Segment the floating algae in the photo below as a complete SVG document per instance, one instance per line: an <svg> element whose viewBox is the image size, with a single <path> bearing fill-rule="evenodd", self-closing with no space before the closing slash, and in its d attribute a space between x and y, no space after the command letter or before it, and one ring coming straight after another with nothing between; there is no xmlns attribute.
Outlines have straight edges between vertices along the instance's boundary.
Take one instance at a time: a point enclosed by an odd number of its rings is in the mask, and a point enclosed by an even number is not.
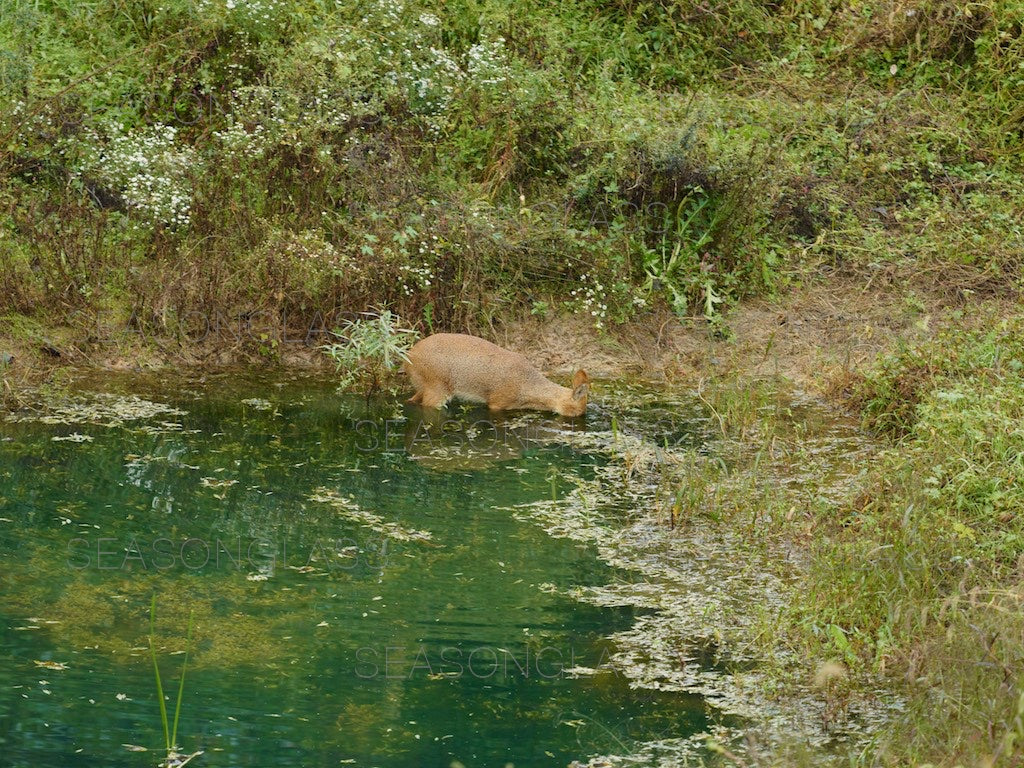
<svg viewBox="0 0 1024 768"><path fill-rule="evenodd" d="M6 420L10 422L33 422L54 425L88 424L111 428L124 426L130 422L154 420L157 416L186 416L186 411L139 397L102 393L88 393L80 396L45 401L37 410L28 410L7 414ZM158 422L164 430L181 430L181 425L175 422ZM154 425L146 425L148 431L154 429Z"/></svg>
<svg viewBox="0 0 1024 768"><path fill-rule="evenodd" d="M869 447L852 429L822 422L820 430L808 434L803 424L789 445L784 434L770 441L776 452L755 450L747 440L725 445L725 437L710 455L652 444L646 436L615 431L594 431L564 435L577 449L609 459L590 479L571 477L575 489L563 498L520 504L508 510L519 519L530 519L551 535L594 545L602 561L635 575L635 580L568 590L573 598L600 607L629 607L640 610L631 627L610 636L614 650L601 667L625 676L637 692L675 691L701 695L729 725L721 724L702 735L644 741L617 755L605 754L575 766L692 765L711 740L741 754L749 743L802 744L818 749L823 762L838 743L846 749L864 745L903 705L893 692L869 683L845 701L840 717L825 717L830 707L822 691L811 684L814 672L786 647L751 642L766 617L776 614L790 602L801 566L799 552L751 541L747 514L739 524L720 517L719 507L754 505L770 491L795 504L834 500L848 494ZM685 484L699 486L701 511L671 530L663 512L676 489ZM575 669L577 674L595 674L602 670Z"/></svg>
<svg viewBox="0 0 1024 768"><path fill-rule="evenodd" d="M400 541L429 541L432 537L430 532L406 528L396 523L390 522L375 514L362 509L350 498L342 496L336 491L326 488L318 488L308 497L312 501L328 504L338 511L341 516L358 523L384 536Z"/></svg>

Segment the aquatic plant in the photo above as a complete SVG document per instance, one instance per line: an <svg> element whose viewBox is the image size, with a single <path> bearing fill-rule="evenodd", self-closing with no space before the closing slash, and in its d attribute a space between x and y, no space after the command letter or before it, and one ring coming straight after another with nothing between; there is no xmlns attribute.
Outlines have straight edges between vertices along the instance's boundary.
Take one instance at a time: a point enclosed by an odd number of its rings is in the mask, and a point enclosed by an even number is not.
<svg viewBox="0 0 1024 768"><path fill-rule="evenodd" d="M165 746L167 754L164 760L159 764L161 768L177 768L184 765L202 753L202 750L186 755L178 751L177 740L177 731L182 701L192 633L192 613L190 612L186 633L186 647L179 684L174 714L173 725L169 727L168 716L155 646L155 623L156 595L154 594L151 600L149 646L153 667L163 729Z"/></svg>

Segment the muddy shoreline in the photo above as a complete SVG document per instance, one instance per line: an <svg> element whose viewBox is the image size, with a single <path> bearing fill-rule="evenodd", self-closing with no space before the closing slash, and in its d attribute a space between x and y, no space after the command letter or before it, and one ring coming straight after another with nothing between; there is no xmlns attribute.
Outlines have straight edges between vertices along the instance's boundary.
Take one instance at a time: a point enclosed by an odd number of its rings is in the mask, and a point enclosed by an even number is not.
<svg viewBox="0 0 1024 768"><path fill-rule="evenodd" d="M450 329L476 333L523 354L551 376L563 378L582 366L597 378L616 378L626 375L684 384L730 373L744 377L779 377L805 388L826 392L830 375L842 370L856 370L899 340L928 334L957 310L936 301L927 309L908 308L899 296L865 289L860 283L836 283L829 286L797 289L781 297L744 301L725 315L727 335L714 332L701 317L682 321L667 312L651 313L601 335L584 319L567 315L546 320L527 317L490 328ZM313 368L329 371L332 365L317 348L323 337L276 339L261 347L235 328L220 335L207 334L198 342L131 332L100 340L87 329L62 327L18 331L0 321L0 352L7 363L1 368L5 397L17 396L18 392L44 383L65 367L136 371L189 368L198 372L236 366Z"/></svg>

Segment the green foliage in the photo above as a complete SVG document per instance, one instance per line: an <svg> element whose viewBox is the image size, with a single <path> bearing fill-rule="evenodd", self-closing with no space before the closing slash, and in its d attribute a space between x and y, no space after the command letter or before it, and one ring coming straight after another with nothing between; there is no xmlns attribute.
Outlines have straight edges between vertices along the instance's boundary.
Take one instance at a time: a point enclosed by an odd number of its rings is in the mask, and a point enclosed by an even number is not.
<svg viewBox="0 0 1024 768"><path fill-rule="evenodd" d="M869 421L899 439L871 468L865 489L838 521L833 510L818 522L828 532L815 538L807 599L787 620L827 642L826 654L841 653L854 669L901 672L911 680L911 706L904 721L894 725L877 750L914 763L946 758L973 765L997 753L1016 763L1022 758L1018 720L1020 637L1024 627L1015 590L1024 543L1024 475L1020 472L1024 448L1024 327L1020 318L988 320L986 330L955 330L903 348L879 363L860 385L859 404ZM951 705L938 711L927 703L935 693L951 698Z"/></svg>
<svg viewBox="0 0 1024 768"><path fill-rule="evenodd" d="M875 363L860 383L857 404L868 420L893 439L857 445L854 453L837 460L838 445L823 451L814 434L820 428L801 406L770 407L756 387L721 377L699 395L727 445L734 447L720 467L696 452L687 458L682 481L666 494L670 525L685 525L704 515L756 546L790 548L794 540L805 540L808 557L787 609L765 617L765 628L753 643L778 659L797 659L802 674L841 662L842 686L822 689L827 720L830 697L872 696L882 680L901 695L905 703L859 758L872 764L1019 764L1023 758L1020 721L1021 682L1019 673L1024 627L1019 588L1024 536L1024 427L1024 319L1007 303L993 311L955 319L963 325L905 345ZM798 467L803 480L785 487L774 480ZM841 466L840 488L829 487L836 479L827 462ZM777 760L781 764L811 765L817 762ZM787 652L779 653L775 644L781 637Z"/></svg>
<svg viewBox="0 0 1024 768"><path fill-rule="evenodd" d="M952 291L1019 290L1021 223L1015 213L1024 202L1019 155L1021 85L1019 15L1009 0L962 6L941 0L911 6L899 0L865 4L595 0L566 4L373 0L355 5L273 1L171 0L157 4L12 0L0 21L0 232L7 257L0 262L0 288L17 310L80 326L82 317L141 316L158 333L163 318L195 312L280 313L307 321L342 306L355 311L381 305L440 328L479 323L484 298L496 312L545 304L587 314L602 329L662 301L679 314L719 319L721 308L748 294L772 292L811 266L878 270L884 275L940 275Z"/></svg>
<svg viewBox="0 0 1024 768"><path fill-rule="evenodd" d="M675 211L666 211L665 233L659 248L650 250L645 254L644 261L648 289L659 287L668 295L672 309L680 316L686 316L690 297L696 292L705 294L706 315L714 316L715 306L720 300L716 294L713 279L708 274L711 267L707 260L709 255L706 249L712 240L717 214L706 214L705 210L711 202L711 197L704 195L702 188L698 187L691 193L699 196L694 199L686 198L679 203Z"/></svg>
<svg viewBox="0 0 1024 768"><path fill-rule="evenodd" d="M924 400L938 390L957 391L962 388L993 379L1000 382L1015 381L1024 369L1024 345L1020 318L996 319L985 332L954 328L917 343L900 345L895 352L879 360L876 366L855 385L851 394L851 404L860 410L870 427L893 436L909 435L916 427L922 416L935 412L922 406ZM967 413L957 407L957 413ZM949 398L960 399L951 394Z"/></svg>
<svg viewBox="0 0 1024 768"><path fill-rule="evenodd" d="M399 319L386 309L374 314L367 313L367 318L347 321L342 329L333 333L345 342L325 345L322 350L333 360L340 375L339 388L349 388L358 385L363 386L366 398L380 391L399 362L407 359L405 352L417 338L416 332L398 327Z"/></svg>
<svg viewBox="0 0 1024 768"><path fill-rule="evenodd" d="M182 761L185 756L178 753L177 732L182 700L189 653L191 649L192 623L192 614L189 615L185 641L186 647L182 667L174 713L173 724L169 725L166 705L156 653L155 642L155 625L156 593L152 597L150 608L150 632L148 637L151 660L153 664L156 688L167 756L161 765L174 766L182 765L190 760L194 755Z"/></svg>

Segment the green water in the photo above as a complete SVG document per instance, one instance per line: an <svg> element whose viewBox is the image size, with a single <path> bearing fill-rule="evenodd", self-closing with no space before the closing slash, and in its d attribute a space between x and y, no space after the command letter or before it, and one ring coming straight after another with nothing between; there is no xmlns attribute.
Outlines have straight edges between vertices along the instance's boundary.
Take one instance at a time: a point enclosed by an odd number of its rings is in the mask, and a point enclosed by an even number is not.
<svg viewBox="0 0 1024 768"><path fill-rule="evenodd" d="M632 610L590 607L571 598L573 588L632 578L603 564L589 545L553 537L509 507L560 497L599 469L601 458L572 450L557 430L609 428L598 408L576 423L530 416L487 426L482 411L459 412L450 424L422 423L422 411L390 405L368 410L359 399L341 399L327 381L222 376L205 381L124 379L81 383L79 389L140 397L181 411L148 413L134 401L86 397L93 414L0 423L0 764L16 766L153 766L162 756L163 737L148 646L150 599L157 594L155 643L172 714L190 613L195 626L177 740L184 752L205 751L191 766L315 766L552 766L604 754L626 754L642 742L697 733L707 727L705 706L698 697L631 690L622 675L601 667L611 650L605 637L632 624ZM697 441L696 432L684 420L653 423L652 440ZM594 674L572 674L573 666L597 669Z"/></svg>

